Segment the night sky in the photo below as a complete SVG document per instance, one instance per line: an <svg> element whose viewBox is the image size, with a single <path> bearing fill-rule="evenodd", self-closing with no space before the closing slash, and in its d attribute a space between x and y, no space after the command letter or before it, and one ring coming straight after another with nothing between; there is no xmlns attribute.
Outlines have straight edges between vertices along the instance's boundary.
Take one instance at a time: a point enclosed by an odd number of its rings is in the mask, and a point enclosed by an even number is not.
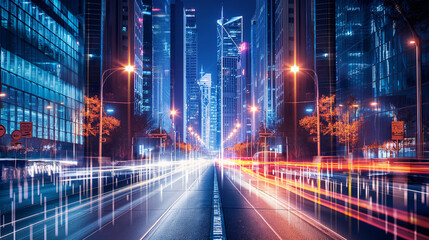
<svg viewBox="0 0 429 240"><path fill-rule="evenodd" d="M235 16L243 16L244 26L244 41L250 42L250 22L255 10L256 0L228 0L224 1L220 0L183 0L185 8L195 8L197 13L198 35L199 33L198 40L199 43L198 48L199 56L198 60L199 70L201 69L201 64L204 68L204 71L208 73L212 73L212 77L216 77L216 39L217 35L216 30L216 20L220 19L222 2L224 6L224 17L229 19Z"/></svg>

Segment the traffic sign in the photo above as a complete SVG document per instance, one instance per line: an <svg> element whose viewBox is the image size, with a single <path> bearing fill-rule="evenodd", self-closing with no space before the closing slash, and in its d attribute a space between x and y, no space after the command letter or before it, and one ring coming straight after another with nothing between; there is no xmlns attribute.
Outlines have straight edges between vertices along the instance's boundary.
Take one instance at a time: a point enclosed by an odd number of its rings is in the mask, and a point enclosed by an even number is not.
<svg viewBox="0 0 429 240"><path fill-rule="evenodd" d="M274 133L259 133L259 137L263 138L264 137L273 137L274 135Z"/></svg>
<svg viewBox="0 0 429 240"><path fill-rule="evenodd" d="M313 142L318 142L318 138L317 137L313 137Z"/></svg>
<svg viewBox="0 0 429 240"><path fill-rule="evenodd" d="M392 121L391 128L392 126L392 140L403 140L404 138L404 122L402 121Z"/></svg>
<svg viewBox="0 0 429 240"><path fill-rule="evenodd" d="M23 138L32 138L33 134L33 122L20 122L20 130Z"/></svg>
<svg viewBox="0 0 429 240"><path fill-rule="evenodd" d="M3 137L4 136L6 132L6 128L4 127L5 126L0 124L0 137Z"/></svg>
<svg viewBox="0 0 429 240"><path fill-rule="evenodd" d="M149 134L147 135L151 138L167 138L167 134L165 133L154 133L153 134Z"/></svg>
<svg viewBox="0 0 429 240"><path fill-rule="evenodd" d="M16 141L20 140L22 137L22 135L20 131L18 130L14 130L11 135L12 139Z"/></svg>

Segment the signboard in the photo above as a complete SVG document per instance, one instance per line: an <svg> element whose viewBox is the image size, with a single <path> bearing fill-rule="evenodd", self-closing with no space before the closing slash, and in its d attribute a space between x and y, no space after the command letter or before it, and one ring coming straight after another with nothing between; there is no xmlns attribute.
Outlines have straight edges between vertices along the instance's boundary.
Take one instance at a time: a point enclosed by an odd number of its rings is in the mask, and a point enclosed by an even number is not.
<svg viewBox="0 0 429 240"><path fill-rule="evenodd" d="M274 133L259 133L259 137L263 138L264 137L273 137L274 135Z"/></svg>
<svg viewBox="0 0 429 240"><path fill-rule="evenodd" d="M33 122L20 122L20 130L23 138L32 138L33 136Z"/></svg>
<svg viewBox="0 0 429 240"><path fill-rule="evenodd" d="M22 142L16 141L12 141L11 144L13 146L22 146Z"/></svg>
<svg viewBox="0 0 429 240"><path fill-rule="evenodd" d="M4 127L5 126L0 124L0 137L3 137L4 136L6 132L6 128Z"/></svg>
<svg viewBox="0 0 429 240"><path fill-rule="evenodd" d="M14 130L11 135L12 139L16 141L20 140L22 137L21 132L18 130Z"/></svg>
<svg viewBox="0 0 429 240"><path fill-rule="evenodd" d="M147 135L151 138L167 138L167 134L165 133L160 133L162 134L158 133L154 133L156 134L149 134Z"/></svg>
<svg viewBox="0 0 429 240"><path fill-rule="evenodd" d="M403 140L404 138L404 122L402 121L393 121L391 125L392 129L392 140Z"/></svg>

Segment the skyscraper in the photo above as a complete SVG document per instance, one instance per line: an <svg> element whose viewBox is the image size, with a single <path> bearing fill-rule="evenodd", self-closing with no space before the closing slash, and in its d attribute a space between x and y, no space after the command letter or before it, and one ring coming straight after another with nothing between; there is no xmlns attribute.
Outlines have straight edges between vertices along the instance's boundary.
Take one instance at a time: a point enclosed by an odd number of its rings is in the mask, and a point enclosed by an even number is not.
<svg viewBox="0 0 429 240"><path fill-rule="evenodd" d="M274 128L275 118L275 66L274 37L275 23L274 18L275 14L274 9L274 0L256 0L256 10L251 22L251 26L252 66L253 100L252 104L258 107L260 113L255 114L255 122L257 128L262 123L270 128Z"/></svg>
<svg viewBox="0 0 429 240"><path fill-rule="evenodd" d="M251 111L252 103L252 96L251 77L252 73L251 68L251 49L247 42L243 42L241 45L241 53L238 59L238 63L237 65L238 69L237 84L237 122L239 123L238 134L237 138L239 143L249 141L250 143L250 139L252 131L252 120L253 116Z"/></svg>
<svg viewBox="0 0 429 240"><path fill-rule="evenodd" d="M102 68L103 58L103 54L104 24L105 18L106 4L105 0L85 0L85 41L84 45L85 53L85 58L86 86L86 95L89 96L100 95L100 83L103 70Z"/></svg>
<svg viewBox="0 0 429 240"><path fill-rule="evenodd" d="M284 136L282 139L289 138L289 152L292 158L299 159L299 158L311 155L311 151L315 151L316 145L308 140L307 133L297 125L299 120L309 113L304 110L310 108L314 109L315 89L311 74L301 71L295 75L290 71L290 67L294 65L309 69L313 68L313 37L312 33L310 1L305 0L301 1L295 0L275 0L275 72L276 79L275 83L276 91L276 114L278 133ZM286 150L284 140L282 144L284 152Z"/></svg>
<svg viewBox="0 0 429 240"><path fill-rule="evenodd" d="M111 108L115 111L113 116L120 120L121 123L119 128L106 143L107 147L103 153L106 155L124 159L131 159L132 147L133 147L132 140L134 136L135 124L136 117L144 114L143 79L143 5L142 1L132 0L113 0L108 2L106 9L106 25L110 25L105 31L105 37L103 42L106 47L104 47L103 71L112 71L112 69L122 68L126 65L130 65L134 66L134 72L128 73L121 71L116 71L111 73L108 79L104 79L105 83L104 88L104 104L105 108Z"/></svg>
<svg viewBox="0 0 429 240"><path fill-rule="evenodd" d="M314 11L314 19L313 23L314 27L314 69L318 75L319 87L320 95L330 96L336 93L336 75L335 29L335 0L315 0L313 5ZM335 137L328 135L326 136L321 136L321 155L335 155Z"/></svg>
<svg viewBox="0 0 429 240"><path fill-rule="evenodd" d="M237 61L240 54L240 46L243 41L243 16L234 17L228 20L223 17L217 21L217 82L216 84L218 92L218 127L219 134L218 143L223 150L223 143L227 135L233 131L237 120L236 108L237 104L236 94L237 70Z"/></svg>
<svg viewBox="0 0 429 240"><path fill-rule="evenodd" d="M142 36L143 44L143 85L142 89L143 105L143 112L147 117L148 119L152 119L153 105L153 90L152 67L153 63L152 48L152 41L153 37L152 30L152 4L147 2L145 0L142 8L143 18L142 17L143 25L143 38Z"/></svg>
<svg viewBox="0 0 429 240"><path fill-rule="evenodd" d="M180 140L186 139L186 107L185 70L185 64L184 60L185 56L185 12L182 0L176 0L175 3L171 4L171 94L172 108L176 109L177 115L174 119L175 130L177 139Z"/></svg>
<svg viewBox="0 0 429 240"><path fill-rule="evenodd" d="M153 90L153 117L155 121L155 126L164 128L168 132L170 131L171 121L169 113L170 113L171 103L170 97L171 93L170 86L170 38L171 31L170 18L170 0L153 0L152 3L152 46L153 62L152 66Z"/></svg>
<svg viewBox="0 0 429 240"><path fill-rule="evenodd" d="M407 25L402 19L391 19L392 13L396 9L387 9L381 0L373 1L351 1L339 0L335 2L336 10L336 62L337 80L336 78L337 107L348 107L352 104L353 110L349 121L365 120L365 127L358 132L361 145L354 146L354 153L364 154L369 157L391 157L397 156L384 147L390 144L394 144L391 139L391 121L404 121L405 137L404 142L406 147L402 151L399 156L411 156L415 155L416 131L416 71L415 46L409 43L412 38ZM429 122L429 99L425 93L429 92L428 67L429 63L427 57L422 64L422 71L423 101L423 122ZM423 56L429 54L428 47L422 49ZM340 152L344 154L344 144L338 147ZM378 146L372 150L369 145ZM420 23L416 22L416 29Z"/></svg>
<svg viewBox="0 0 429 240"><path fill-rule="evenodd" d="M211 101L210 103L211 97L211 88L212 78L210 73L205 73L201 78L199 82L201 95L201 138L205 145L209 150L213 150L212 146L210 142L210 133L211 129L210 125L211 119L210 121L211 113Z"/></svg>
<svg viewBox="0 0 429 240"><path fill-rule="evenodd" d="M201 130L201 105L200 88L198 84L198 63L197 59L198 55L198 37L197 32L196 13L195 9L186 9L185 12L185 80L185 84L186 112L186 127L192 127L199 135Z"/></svg>
<svg viewBox="0 0 429 240"><path fill-rule="evenodd" d="M0 32L0 88L2 95L0 109L1 124L5 127L7 135L0 139L1 146L11 146L11 139L9 135L15 130L20 130L20 122L33 122L33 137L28 139L29 150L27 156L31 158L50 157L59 159L67 157L75 159L82 154L82 111L84 104L83 49L83 23L79 15L83 15L83 1L55 1L55 6L52 1L27 1L9 0L0 2L1 19ZM8 150L1 151L1 157L8 157L15 156L15 150Z"/></svg>

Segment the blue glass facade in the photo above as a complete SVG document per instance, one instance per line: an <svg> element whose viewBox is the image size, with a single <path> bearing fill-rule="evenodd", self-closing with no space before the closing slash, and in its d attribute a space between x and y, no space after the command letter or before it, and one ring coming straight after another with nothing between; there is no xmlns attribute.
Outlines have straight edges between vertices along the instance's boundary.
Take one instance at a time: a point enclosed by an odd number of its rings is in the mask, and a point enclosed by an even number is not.
<svg viewBox="0 0 429 240"><path fill-rule="evenodd" d="M198 53L198 40L196 18L196 13L195 9L186 9L185 12L185 66L186 92L185 96L186 100L186 127L192 127L201 136L201 98L200 89L198 83L198 63L197 59Z"/></svg>
<svg viewBox="0 0 429 240"><path fill-rule="evenodd" d="M259 126L260 123L264 123L269 127L273 127L275 119L275 71L274 35L274 0L258 0L256 3L256 10L252 20L251 30L252 34L251 36L252 40L251 44L252 48L252 66L253 100L253 104L259 107L262 114L255 114L255 124Z"/></svg>
<svg viewBox="0 0 429 240"><path fill-rule="evenodd" d="M152 3L152 48L153 59L152 66L153 92L153 108L152 117L154 118L156 127L161 126L169 132L171 127L170 110L171 106L170 75L170 37L171 33L170 14L170 0L153 0Z"/></svg>
<svg viewBox="0 0 429 240"><path fill-rule="evenodd" d="M409 44L411 34L406 24L402 21L393 21L389 16L388 10L384 7L382 1L349 1L341 0L336 2L336 41L337 63L337 103L346 106L352 101L357 106L351 115L351 121L362 118L365 122L364 126L359 133L360 141L355 151L370 157L386 157L397 155L387 150L386 146L391 143L391 121L404 121L405 137L408 143L402 151L399 156L409 156L414 155L415 149L416 127L416 75L415 47ZM423 76L422 81L423 91L423 124L427 129L429 104L429 99L425 93L429 92L428 70L428 47L423 49ZM370 148L370 145L377 146L378 151ZM426 140L428 135L426 130L425 134ZM340 147L340 152L345 149Z"/></svg>
<svg viewBox="0 0 429 240"><path fill-rule="evenodd" d="M0 34L1 62L1 91L6 95L2 99L1 122L6 128L7 134L19 128L19 123L23 121L33 121L33 138L28 140L29 157L41 157L52 156L54 151L57 158L65 156L72 157L77 157L77 153L83 143L82 129L83 90L82 65L81 31L79 27L78 13L69 11L62 1L37 1L0 0L1 21ZM4 150L10 145L11 137L7 135L0 140ZM7 151L2 151L2 158L9 155Z"/></svg>

